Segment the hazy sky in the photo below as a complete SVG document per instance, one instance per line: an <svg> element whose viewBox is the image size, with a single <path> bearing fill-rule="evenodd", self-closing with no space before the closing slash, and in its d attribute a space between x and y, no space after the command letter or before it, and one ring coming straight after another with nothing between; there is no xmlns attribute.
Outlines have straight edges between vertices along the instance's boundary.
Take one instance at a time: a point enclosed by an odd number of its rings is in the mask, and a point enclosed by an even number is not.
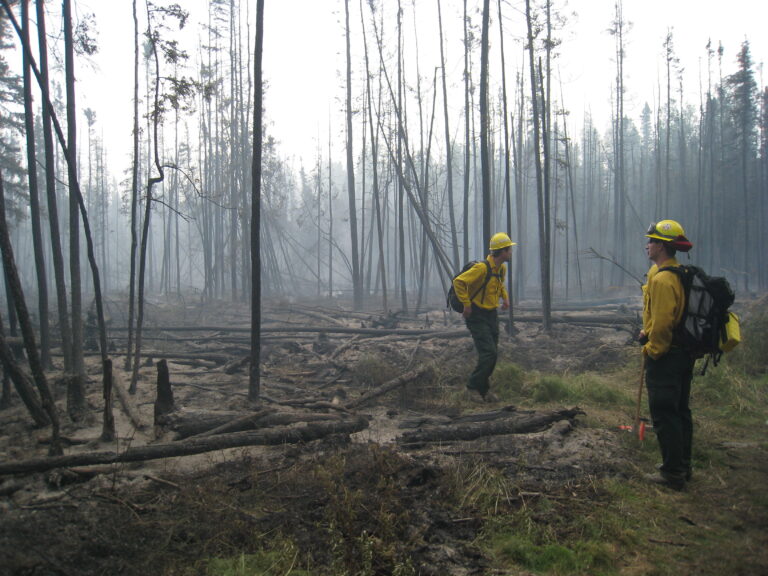
<svg viewBox="0 0 768 576"><path fill-rule="evenodd" d="M342 133L344 86L339 74L344 70L343 0L265 0L264 74L270 85L265 102L273 134L280 139L282 153L309 156L305 163L311 166L318 139L325 150L330 115L333 133ZM698 104L699 77L706 87L706 42L711 38L715 47L719 41L725 46L724 73L735 71L735 58L742 41L748 37L759 85L763 85L760 65L768 56L768 36L764 31L768 3L756 0L624 0L624 17L631 25L627 37L626 60L627 114L637 120L644 101L653 105L665 72L661 70L664 39L669 29L673 30L676 53L683 64L686 100ZM132 75L132 31L131 0L78 0L78 13L95 12L98 24L100 53L94 60L95 70L83 69L78 74L79 108L95 108L112 163L126 156L130 147ZM615 74L613 38L607 31L614 16L614 0L572 0L567 4L554 0L555 8L568 17L566 27L558 34L562 41L556 65L561 76L567 105L576 119L588 107L601 127L609 117L611 88ZM415 6L418 25L419 59L422 75L431 83L432 69L437 63L435 0L417 0ZM522 63L523 0L513 0L504 4L508 80ZM454 83L461 83L461 0L442 0L448 48L448 67ZM179 0L196 18L205 17L207 0ZM412 1L401 0L406 10L405 23L410 30L413 23ZM358 0L352 0L352 27L359 29ZM193 39L198 28L194 20L189 26L189 39ZM498 50L498 32L495 28L491 48ZM462 110L458 95L455 104L457 123ZM248 0L252 17L256 0ZM341 143L334 153L342 157ZM415 46L413 37L405 39ZM386 0L388 7L396 0Z"/></svg>

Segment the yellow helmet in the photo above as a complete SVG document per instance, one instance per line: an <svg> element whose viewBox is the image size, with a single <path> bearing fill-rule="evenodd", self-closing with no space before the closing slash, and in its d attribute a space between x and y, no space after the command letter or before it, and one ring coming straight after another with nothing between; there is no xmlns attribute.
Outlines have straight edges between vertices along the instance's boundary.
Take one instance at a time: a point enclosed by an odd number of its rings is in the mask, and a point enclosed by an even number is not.
<svg viewBox="0 0 768 576"><path fill-rule="evenodd" d="M505 233L496 233L491 237L489 245L489 250L499 250L507 247L516 245L516 243L512 242L509 236Z"/></svg>
<svg viewBox="0 0 768 576"><path fill-rule="evenodd" d="M684 230L680 224L673 220L663 220L650 225L645 236L651 238L666 242L676 249L682 251L687 251L692 248L692 244L685 236Z"/></svg>

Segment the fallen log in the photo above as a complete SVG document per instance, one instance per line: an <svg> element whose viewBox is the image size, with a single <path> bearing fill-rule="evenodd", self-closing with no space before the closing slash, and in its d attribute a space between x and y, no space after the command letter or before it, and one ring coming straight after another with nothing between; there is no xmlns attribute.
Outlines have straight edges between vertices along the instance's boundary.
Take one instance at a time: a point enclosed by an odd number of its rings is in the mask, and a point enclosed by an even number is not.
<svg viewBox="0 0 768 576"><path fill-rule="evenodd" d="M237 432L263 427L259 425L260 420L270 414L274 413L274 409L267 408L230 421L209 430L200 433L195 437L202 437L211 436L219 434Z"/></svg>
<svg viewBox="0 0 768 576"><path fill-rule="evenodd" d="M368 420L361 415L351 419L322 422L306 423L302 426L294 426L264 430L242 432L199 438L191 438L183 441L142 446L129 448L122 452L102 451L52 457L31 459L0 463L0 475L40 472L62 467L87 466L143 461L191 455L217 450L246 446L292 444L311 441L333 434L349 434L361 431L368 427Z"/></svg>
<svg viewBox="0 0 768 576"><path fill-rule="evenodd" d="M189 438L227 424L233 422L246 415L242 412L230 411L207 411L183 409L165 414L155 424L165 430L169 430L175 432L178 439ZM252 413L246 416L253 416Z"/></svg>
<svg viewBox="0 0 768 576"><path fill-rule="evenodd" d="M126 388L122 382L120 371L113 371L112 376L112 388L117 394L119 400L124 412L127 414L133 425L138 430L143 430L146 426L134 405L132 400L129 395Z"/></svg>
<svg viewBox="0 0 768 576"><path fill-rule="evenodd" d="M314 326L289 326L284 324L277 327L261 327L261 335L293 333L318 333L341 334L358 334L376 336L396 335L405 336L431 336L447 338L456 337L469 334L466 329L458 330L426 329L392 329L370 328L360 328L337 326L318 327ZM239 333L250 334L251 328L199 326L182 326L180 327L155 327L146 331L151 332L198 332L213 331L225 334ZM128 330L126 328L117 327L112 330L121 331ZM162 357L157 354L153 357ZM215 340L219 336L211 338ZM169 358L174 357L169 354Z"/></svg>
<svg viewBox="0 0 768 576"><path fill-rule="evenodd" d="M225 364L231 359L231 355L203 352L191 354L172 352L146 351L147 353L142 352L143 357L150 359L166 359L176 363L197 365L210 368ZM115 356L125 355L125 352L114 352Z"/></svg>
<svg viewBox="0 0 768 576"><path fill-rule="evenodd" d="M454 423L403 433L398 439L398 443L404 447L414 447L431 442L444 442L473 440L484 436L531 433L545 430L555 422L574 419L578 414L585 414L580 408L572 408L549 412L511 411L508 416L486 420L467 422Z"/></svg>
<svg viewBox="0 0 768 576"><path fill-rule="evenodd" d="M404 374L381 385L377 388L364 394L360 397L347 403L345 407L350 410L357 408L366 404L372 400L417 379L422 376L432 371L432 366L429 364L424 364L418 368Z"/></svg>
<svg viewBox="0 0 768 576"><path fill-rule="evenodd" d="M343 419L341 415L335 414L304 412L277 412L272 408L266 408L249 414L240 413L207 415L196 412L191 413L176 412L165 415L160 419L159 424L164 431L172 431L176 433L176 440L209 436L217 434L237 432L262 428L323 421L339 421Z"/></svg>

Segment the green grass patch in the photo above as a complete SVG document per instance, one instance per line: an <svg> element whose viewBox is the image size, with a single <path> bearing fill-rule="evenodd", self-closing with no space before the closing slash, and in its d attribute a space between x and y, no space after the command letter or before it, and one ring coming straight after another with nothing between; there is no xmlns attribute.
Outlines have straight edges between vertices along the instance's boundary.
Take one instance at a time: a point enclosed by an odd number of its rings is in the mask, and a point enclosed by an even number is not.
<svg viewBox="0 0 768 576"><path fill-rule="evenodd" d="M551 518L558 511L551 509L551 503L545 499L536 504L534 509L523 508L513 515L488 524L485 533L485 546L497 565L507 567L514 565L537 574L558 575L579 575L610 576L616 574L617 548L612 545L601 529L596 527L594 518L570 535L561 531Z"/></svg>
<svg viewBox="0 0 768 576"><path fill-rule="evenodd" d="M537 372L527 372L514 363L500 363L494 371L492 389L502 400L525 404L531 402L544 404L561 402L583 403L605 407L626 407L632 404L634 393L630 394L622 386L616 384L620 378L589 373L572 376L562 375L541 374Z"/></svg>
<svg viewBox="0 0 768 576"><path fill-rule="evenodd" d="M297 567L299 552L295 545L291 541L280 539L272 539L270 548L258 552L247 554L243 553L231 558L216 558L209 561L205 572L206 576L310 576L312 572Z"/></svg>
<svg viewBox="0 0 768 576"><path fill-rule="evenodd" d="M504 362L500 362L497 366L494 372L493 377L492 389L498 394L500 398L511 400L519 398L523 396L528 374L520 367L514 363Z"/></svg>

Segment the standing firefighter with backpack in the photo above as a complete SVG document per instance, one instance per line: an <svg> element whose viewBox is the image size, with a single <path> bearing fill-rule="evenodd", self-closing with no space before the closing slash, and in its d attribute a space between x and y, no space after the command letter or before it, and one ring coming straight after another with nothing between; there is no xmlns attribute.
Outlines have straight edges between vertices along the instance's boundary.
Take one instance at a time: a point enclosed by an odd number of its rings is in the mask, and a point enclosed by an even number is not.
<svg viewBox="0 0 768 576"><path fill-rule="evenodd" d="M511 256L511 248L514 244L506 233L497 233L490 238L489 248L490 252L485 261L476 262L454 278L452 283L456 298L463 307L462 315L471 334L478 354L477 364L469 378L467 388L478 393L484 401L492 400L493 396L489 394L489 379L496 365L499 330L497 309L501 300L503 310L507 310L510 304L508 294L504 284L506 265Z"/></svg>
<svg viewBox="0 0 768 576"><path fill-rule="evenodd" d="M686 253L692 246L679 222L671 220L662 220L648 229L646 251L653 265L649 271L644 293L643 329L640 334L645 362L645 380L651 417L663 460L658 474L645 476L647 480L681 491L691 476L692 418L689 403L695 356L675 338L686 308L685 290L679 274L664 269L680 267L674 256L678 250Z"/></svg>

